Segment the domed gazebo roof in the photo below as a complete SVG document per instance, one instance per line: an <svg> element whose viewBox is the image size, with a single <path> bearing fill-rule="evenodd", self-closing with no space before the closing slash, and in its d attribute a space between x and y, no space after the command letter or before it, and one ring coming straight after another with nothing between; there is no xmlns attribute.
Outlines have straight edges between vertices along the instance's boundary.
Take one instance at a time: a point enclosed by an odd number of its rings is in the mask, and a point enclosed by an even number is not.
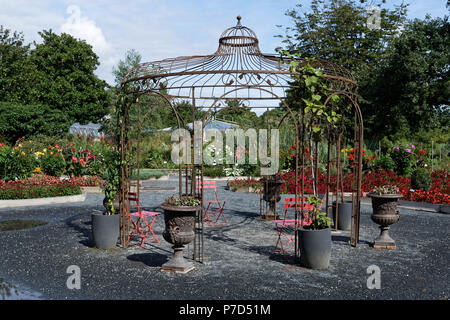
<svg viewBox="0 0 450 320"><path fill-rule="evenodd" d="M129 86L133 88L139 87L138 91L153 91L165 88L167 95L173 98L190 99L195 98L198 106L207 106L218 99L235 99L248 101L265 100L261 103L268 107L278 106L281 99L285 98L285 91L293 80L291 71L286 63L282 63L275 54L262 54L259 48L259 41L256 35L251 29L241 25L241 17L238 16L236 25L225 30L219 38L219 47L215 53L208 55L185 56L140 64L129 71L122 81L122 86L131 83L139 84L139 86ZM355 85L354 79L349 71L335 64L325 61L316 61L316 67L322 68L325 77L344 83ZM299 59L301 64L303 59Z"/></svg>

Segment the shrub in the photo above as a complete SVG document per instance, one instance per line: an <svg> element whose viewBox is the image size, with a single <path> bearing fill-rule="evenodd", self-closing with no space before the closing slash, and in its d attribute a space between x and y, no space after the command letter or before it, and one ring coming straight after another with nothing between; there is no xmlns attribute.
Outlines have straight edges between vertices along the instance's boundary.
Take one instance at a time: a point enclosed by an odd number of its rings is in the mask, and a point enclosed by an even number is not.
<svg viewBox="0 0 450 320"><path fill-rule="evenodd" d="M421 189L425 191L429 190L431 186L431 175L429 171L425 168L418 168L413 171L413 172L411 176L411 188L414 189Z"/></svg>
<svg viewBox="0 0 450 320"><path fill-rule="evenodd" d="M386 154L382 154L381 156L376 159L375 158L374 169L377 170L381 170L379 169L388 170L394 170L395 168L395 163L390 156Z"/></svg>
<svg viewBox="0 0 450 320"><path fill-rule="evenodd" d="M224 169L224 167L220 165L215 165L217 166L210 166L204 167L204 171L203 172L204 176L211 177L211 178L218 177L225 177L226 175Z"/></svg>

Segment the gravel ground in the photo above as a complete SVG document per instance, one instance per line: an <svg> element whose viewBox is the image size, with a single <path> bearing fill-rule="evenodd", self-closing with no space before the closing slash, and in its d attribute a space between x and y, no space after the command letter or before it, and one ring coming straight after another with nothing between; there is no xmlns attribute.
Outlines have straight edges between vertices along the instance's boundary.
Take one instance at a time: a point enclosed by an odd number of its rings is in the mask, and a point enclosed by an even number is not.
<svg viewBox="0 0 450 320"><path fill-rule="evenodd" d="M370 219L371 207L362 204L361 213L360 244L356 247L349 246L349 232L341 231L332 233L332 255L329 269L325 271L308 270L299 266L289 257L284 258L273 252L277 237L273 222L261 220L259 216L259 194L236 193L225 190L225 182L219 182L221 199L227 200L225 212L229 225L219 227L206 227L204 237L205 263L195 262L195 269L185 275L161 272L160 267L172 254L171 245L162 238L164 216L158 216L154 226L154 231L160 239L160 243L147 243L141 248L136 241L127 249L98 250L92 246L90 213L102 209L103 194L89 194L84 202L43 206L0 209L0 220L17 219L36 219L46 221L46 225L27 230L0 232L0 277L18 289L18 294L8 297L17 299L52 299L187 300L310 300L347 299L366 300L379 299L408 300L449 299L449 215L415 210L400 209L403 218L391 227L390 234L397 242L398 250L378 250L371 248L370 243L379 235L379 229ZM141 194L141 201L146 209L154 209L168 197L172 192L146 192ZM381 289L367 289L367 268L372 265L379 266L381 273ZM80 266L81 274L81 289L68 289L66 283L70 275L66 271L70 265ZM162 181L157 184L163 187L176 186L178 181ZM156 181L147 181L146 186L156 186Z"/></svg>

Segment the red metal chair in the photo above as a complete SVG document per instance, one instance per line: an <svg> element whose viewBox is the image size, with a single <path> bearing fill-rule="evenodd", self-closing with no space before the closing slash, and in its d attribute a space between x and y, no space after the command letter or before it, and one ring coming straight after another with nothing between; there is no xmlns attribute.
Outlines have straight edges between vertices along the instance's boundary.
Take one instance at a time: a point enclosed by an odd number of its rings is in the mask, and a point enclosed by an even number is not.
<svg viewBox="0 0 450 320"><path fill-rule="evenodd" d="M205 199L205 189L211 189L214 193L214 199L212 200L203 200L204 208L204 216L203 221L207 222L211 225L224 225L228 224L225 216L223 211L225 206L226 200L219 200L217 192L216 181L203 181L203 184L200 180L197 184L198 192L203 194L204 198ZM223 218L223 222L221 223L218 222L221 216ZM218 208L215 208L214 204L218 204Z"/></svg>
<svg viewBox="0 0 450 320"><path fill-rule="evenodd" d="M136 232L142 240L140 246L142 247L144 243L147 239L150 232L153 236L155 241L159 243L160 241L155 234L152 229L152 227L155 221L157 216L161 214L161 212L156 212L146 211L141 209L140 202L136 192L129 192L126 197L126 200L133 201L136 203L137 212L127 212L127 215L133 227L129 235L128 241ZM126 205L124 210L127 211ZM136 221L132 220L137 217Z"/></svg>
<svg viewBox="0 0 450 320"><path fill-rule="evenodd" d="M308 213L314 207L307 202L307 198L303 198L303 216L299 218L295 219L288 219L288 209L293 208L295 209L296 204L295 198L285 198L284 210L285 208L284 218L279 220L274 220L275 226L277 233L277 241L274 249L274 253L280 253L284 255L292 250L287 249L287 247L292 244L295 244L295 236L296 228L307 225L311 224L312 221ZM297 212L301 214L302 208L302 199L297 197Z"/></svg>

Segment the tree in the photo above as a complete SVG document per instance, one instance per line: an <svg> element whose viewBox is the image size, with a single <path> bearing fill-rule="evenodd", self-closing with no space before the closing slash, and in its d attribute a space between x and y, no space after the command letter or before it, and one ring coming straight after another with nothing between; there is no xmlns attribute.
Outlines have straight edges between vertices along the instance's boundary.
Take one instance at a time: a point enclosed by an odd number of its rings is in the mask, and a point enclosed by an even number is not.
<svg viewBox="0 0 450 320"><path fill-rule="evenodd" d="M65 124L67 123L66 115L62 111L54 109L45 105L26 105L10 102L0 102L0 135L13 144L18 139L22 137L31 137L37 135L60 136L67 132L67 128Z"/></svg>
<svg viewBox="0 0 450 320"><path fill-rule="evenodd" d="M31 61L29 53L30 46L24 44L24 39L22 33L13 32L0 26L0 101L4 101L26 103L30 103L30 94L31 88L34 83L35 73L35 68Z"/></svg>
<svg viewBox="0 0 450 320"><path fill-rule="evenodd" d="M120 60L116 67L114 67L112 72L115 78L115 84L116 88L119 88L123 79L131 68L137 67L140 63L142 58L141 54L134 49L131 49L126 52L124 60Z"/></svg>
<svg viewBox="0 0 450 320"><path fill-rule="evenodd" d="M372 27L367 23L372 14L366 5L358 4L353 0L312 0L311 5L311 13L301 13L302 5L298 4L296 9L287 10L286 15L292 18L295 26L286 28L286 35L283 41L285 48L292 53L299 53L304 57L328 60L344 67L353 72L358 71L363 65L372 65L377 62L381 53L387 50L388 44L397 34L400 27L406 19L406 5L402 4L393 10L383 9L379 3L380 27Z"/></svg>
<svg viewBox="0 0 450 320"><path fill-rule="evenodd" d="M39 33L43 40L41 44L34 43L36 48L31 52L31 58L37 70L37 79L32 91L32 95L36 103L47 105L53 110L62 111L67 117L67 128L75 122L83 123L96 122L106 115L110 101L106 90L108 86L106 82L98 78L94 73L99 64L98 57L92 50L92 46L65 33L58 35L49 30L45 30Z"/></svg>
<svg viewBox="0 0 450 320"><path fill-rule="evenodd" d="M450 94L450 25L447 17L432 19L428 16L423 20L416 19L407 23L402 33L392 44L392 49L389 55L382 61L377 69L376 76L367 84L364 94L371 102L365 110L366 122L371 131L372 136L380 139L384 135L397 137L409 135L422 129L429 130L435 128L449 128L450 122L450 112L449 108Z"/></svg>

